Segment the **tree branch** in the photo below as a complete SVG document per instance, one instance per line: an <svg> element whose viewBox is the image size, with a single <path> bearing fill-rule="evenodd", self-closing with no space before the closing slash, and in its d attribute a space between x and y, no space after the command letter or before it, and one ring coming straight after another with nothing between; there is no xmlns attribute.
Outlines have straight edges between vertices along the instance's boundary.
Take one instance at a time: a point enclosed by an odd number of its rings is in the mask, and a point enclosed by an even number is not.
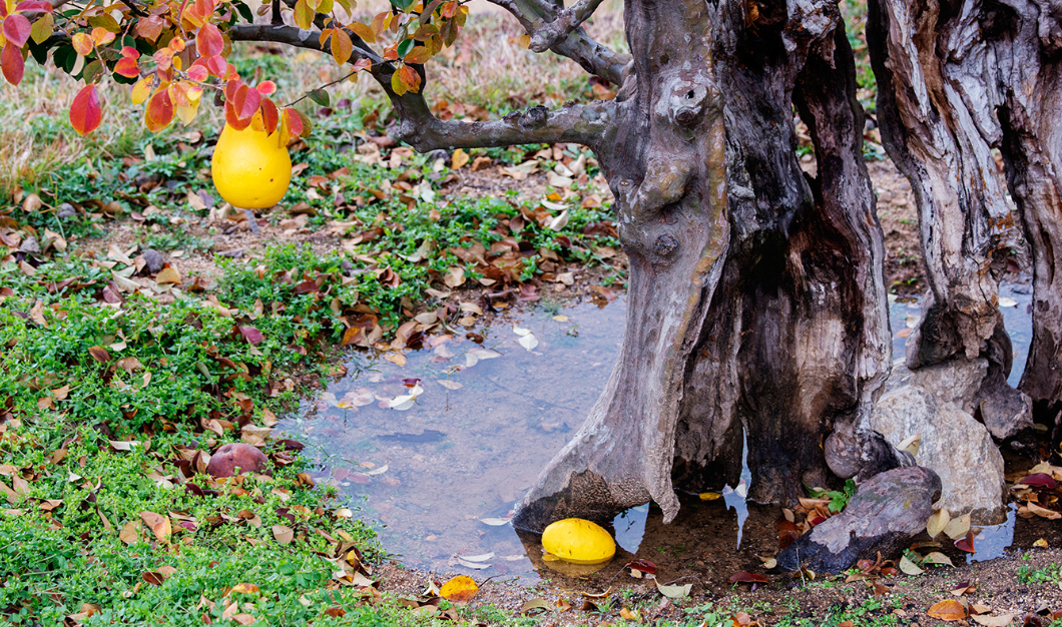
<svg viewBox="0 0 1062 627"><path fill-rule="evenodd" d="M407 92L399 97L390 86L395 67L367 48L362 40L352 36L355 45L351 60L367 59L372 62L370 73L389 97L400 121L394 137L408 143L420 152L443 148L491 147L531 143L577 142L594 147L603 137L613 118L614 103L602 101L586 105L570 105L551 112L544 107L534 107L523 113L513 113L498 121L467 123L441 120L433 115L422 93ZM328 52L320 42L320 32L313 30L304 30L290 26L258 25L236 25L228 31L232 41L265 41Z"/></svg>
<svg viewBox="0 0 1062 627"><path fill-rule="evenodd" d="M579 0L576 4L559 12L554 20L546 24L540 25L532 35L529 48L533 51L540 53L550 49L560 38L565 38L574 31L594 13L603 0Z"/></svg>
<svg viewBox="0 0 1062 627"><path fill-rule="evenodd" d="M622 86L624 69L631 60L630 55L618 53L590 38L586 34L580 25L576 24L565 36L558 34L557 39L547 48L555 53L574 60L588 72L598 76L618 86ZM553 22L558 17L557 6L548 0L487 0L492 3L505 9L513 15L533 38L538 31L544 28L547 20ZM574 11L580 5L600 4L600 0L581 0L569 10ZM586 11L585 5L580 11Z"/></svg>
<svg viewBox="0 0 1062 627"><path fill-rule="evenodd" d="M569 104L552 111L540 106L530 108L523 112L514 112L497 121L467 123L441 120L429 113L427 117L413 118L403 116L395 136L422 152L443 148L496 147L532 143L574 142L595 147L601 141L613 119L614 104L605 100L586 105Z"/></svg>

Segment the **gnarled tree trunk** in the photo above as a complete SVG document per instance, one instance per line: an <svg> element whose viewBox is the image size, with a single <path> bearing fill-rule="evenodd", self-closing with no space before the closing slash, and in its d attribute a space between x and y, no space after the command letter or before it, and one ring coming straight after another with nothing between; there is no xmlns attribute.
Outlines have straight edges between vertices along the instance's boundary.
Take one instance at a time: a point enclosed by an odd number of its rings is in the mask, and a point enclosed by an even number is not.
<svg viewBox="0 0 1062 627"><path fill-rule="evenodd" d="M804 485L828 485L832 478L874 473L897 464L893 450L864 426L890 364L890 342L882 268L882 236L862 152L862 112L855 99L854 64L836 4L822 0L765 3L631 0L626 5L627 34L634 62L617 100L616 121L596 150L617 200L619 231L631 264L626 335L620 359L604 392L578 434L550 464L518 510L517 525L535 530L566 515L607 520L624 508L655 500L669 522L678 511L676 484L697 490L737 482L745 439L753 478L751 497L760 501L792 501ZM794 105L812 132L818 164L817 177L809 178L800 169L795 155Z"/></svg>
<svg viewBox="0 0 1062 627"><path fill-rule="evenodd" d="M1055 278L1060 263L1054 252L1062 241L1059 162L1059 78L1060 10L1056 3L1034 0L967 0L953 1L871 0L867 34L879 87L879 115L887 150L911 182L917 198L929 289L918 329L908 339L907 364L912 368L984 357L989 360L989 370L975 398L968 400L996 438L1012 437L1031 424L1028 398L1006 385L1012 349L998 312L998 282L1017 231L998 179L992 149L1002 148L1010 191L1020 211L1033 262L1035 298L1033 316L1034 338L1020 389L1031 397L1042 420L1054 419L1062 404L1062 281Z"/></svg>

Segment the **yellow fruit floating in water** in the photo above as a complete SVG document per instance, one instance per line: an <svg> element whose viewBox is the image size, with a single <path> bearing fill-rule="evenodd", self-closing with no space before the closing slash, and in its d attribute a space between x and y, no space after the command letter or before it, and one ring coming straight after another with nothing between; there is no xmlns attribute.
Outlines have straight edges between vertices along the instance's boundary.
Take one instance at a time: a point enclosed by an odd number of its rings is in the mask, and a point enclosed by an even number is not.
<svg viewBox="0 0 1062 627"><path fill-rule="evenodd" d="M235 207L245 209L258 209L272 207L282 199L290 183L292 167L287 147L281 141L280 129L269 135L263 130L255 130L253 124L242 130L238 130L226 124L219 138L211 161L213 182L223 199Z"/></svg>
<svg viewBox="0 0 1062 627"><path fill-rule="evenodd" d="M547 552L562 560L577 564L600 564L612 559L616 551L615 542L609 533L602 527L590 521L574 518L570 518L554 522L545 529L542 536L542 545Z"/></svg>

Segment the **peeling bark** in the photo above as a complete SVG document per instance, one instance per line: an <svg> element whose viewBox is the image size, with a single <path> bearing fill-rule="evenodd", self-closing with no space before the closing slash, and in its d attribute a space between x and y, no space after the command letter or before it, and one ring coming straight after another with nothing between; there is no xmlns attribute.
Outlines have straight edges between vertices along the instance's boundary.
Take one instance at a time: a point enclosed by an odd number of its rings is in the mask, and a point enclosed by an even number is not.
<svg viewBox="0 0 1062 627"><path fill-rule="evenodd" d="M1010 368L1010 347L998 310L998 279L1018 231L1006 204L990 150L1000 147L1006 164L1008 185L1019 211L1033 261L1034 284L1033 343L1019 389L1030 396L1042 421L1054 419L1062 405L1062 281L1055 279L1060 262L1054 257L1062 238L1059 166L1062 148L1057 122L1061 115L1059 63L1062 34L1057 3L1041 0L966 0L954 1L871 0L867 34L878 83L880 124L889 154L913 184L920 212L923 249L930 286L919 327L908 339L907 364L914 369L958 357L987 357L992 365L975 402L1002 431L1028 423L1028 399L1005 384Z"/></svg>
<svg viewBox="0 0 1062 627"><path fill-rule="evenodd" d="M827 1L774 3L750 15L744 2L669 2L628 1L625 18L634 61L631 80L620 92L613 149L598 154L617 200L620 235L631 264L626 335L620 359L604 392L580 431L550 464L517 513L517 525L535 530L566 515L605 520L625 508L654 499L669 522L679 510L673 484L697 490L737 481L745 437L753 476L751 497L762 502L794 501L804 483L828 486L835 476L867 475L897 465L893 450L863 424L888 371L890 347L882 269L882 236L861 149L862 113L855 99L853 59L835 5ZM795 157L794 104L813 133L820 172L815 180L804 177ZM832 432L829 466L823 451Z"/></svg>

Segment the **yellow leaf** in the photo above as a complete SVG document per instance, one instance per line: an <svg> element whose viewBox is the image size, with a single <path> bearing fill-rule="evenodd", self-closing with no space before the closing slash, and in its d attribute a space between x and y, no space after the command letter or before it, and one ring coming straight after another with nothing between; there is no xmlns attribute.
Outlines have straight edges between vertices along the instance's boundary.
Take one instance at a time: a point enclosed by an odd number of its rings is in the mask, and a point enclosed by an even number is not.
<svg viewBox="0 0 1062 627"><path fill-rule="evenodd" d="M454 151L452 158L451 168L455 170L460 169L469 162L470 158L468 154L462 149L459 148Z"/></svg>
<svg viewBox="0 0 1062 627"><path fill-rule="evenodd" d="M713 492L703 492L705 493L700 493L699 498L704 501L712 501L717 499L721 497L721 493Z"/></svg>
<svg viewBox="0 0 1062 627"><path fill-rule="evenodd" d="M531 38L529 34L524 34L519 38L518 43L519 46L525 49L529 49L530 40Z"/></svg>
<svg viewBox="0 0 1062 627"><path fill-rule="evenodd" d="M156 279L156 283L162 284L166 283L175 284L180 284L182 279L177 270L171 267L166 267L157 274Z"/></svg>
<svg viewBox="0 0 1062 627"><path fill-rule="evenodd" d="M131 100L133 105L141 105L152 94L152 76L147 76L137 82L133 87L131 91Z"/></svg>
<svg viewBox="0 0 1062 627"><path fill-rule="evenodd" d="M478 593L479 589L474 580L470 577L461 575L454 577L445 583L440 591L440 595L447 600L458 602L466 602L475 597Z"/></svg>
<svg viewBox="0 0 1062 627"><path fill-rule="evenodd" d="M254 584L246 583L239 583L231 589L230 593L234 593L253 594L258 593L260 590L258 586Z"/></svg>
<svg viewBox="0 0 1062 627"><path fill-rule="evenodd" d="M942 508L931 515L927 522L927 532L930 537L934 538L942 532L949 523L951 519L948 510Z"/></svg>

